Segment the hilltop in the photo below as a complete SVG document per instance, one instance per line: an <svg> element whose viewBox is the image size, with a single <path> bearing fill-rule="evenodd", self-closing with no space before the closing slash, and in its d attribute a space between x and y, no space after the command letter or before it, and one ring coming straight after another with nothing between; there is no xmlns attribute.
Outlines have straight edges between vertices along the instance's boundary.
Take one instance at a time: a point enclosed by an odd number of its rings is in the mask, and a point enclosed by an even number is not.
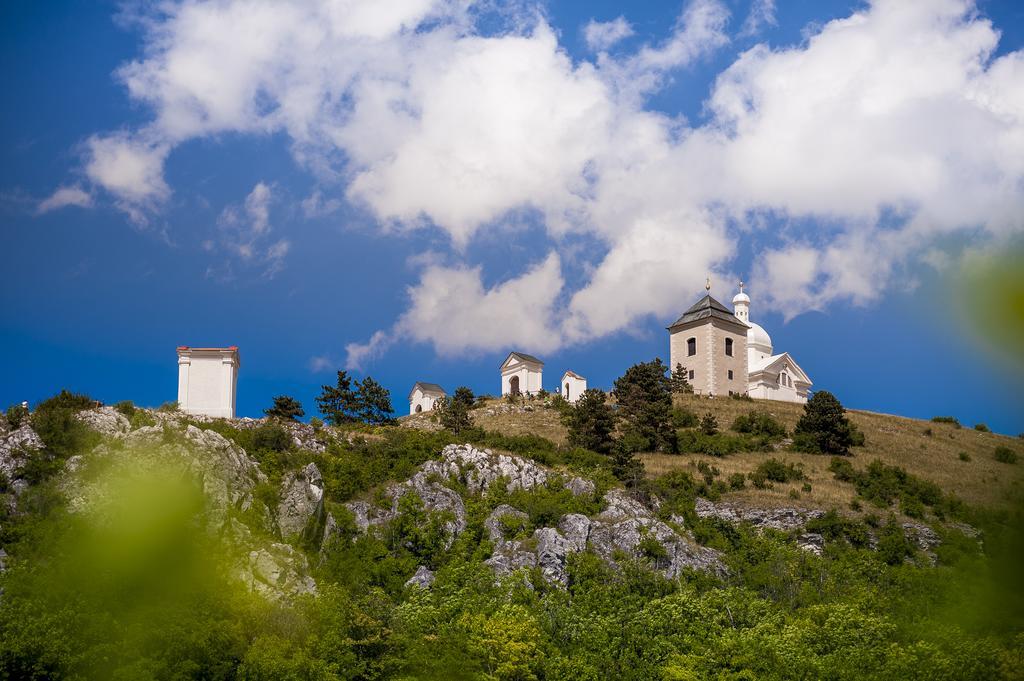
<svg viewBox="0 0 1024 681"><path fill-rule="evenodd" d="M852 463L860 468L877 459L888 465L902 467L910 474L935 483L968 503L993 508L1007 508L1021 496L1024 466L1009 466L994 459L995 448L1008 447L1024 461L1024 440L945 422L937 422L849 409L847 415L864 435L865 445L853 449ZM734 473L749 474L771 457L801 466L808 479L763 490L749 485L740 491L730 490L722 495L723 500L749 506L793 506L828 510L834 506L848 509L855 496L854 486L837 481L829 469L829 457L789 451L783 446L773 446L762 451L744 452L719 457L688 453L672 454L639 453L648 476L655 477L677 469L696 473L700 463L718 468L723 479ZM513 436L536 435L563 446L567 441L567 431L557 411L538 399L512 409L505 400L489 399L472 412L475 424L487 430ZM709 412L715 416L722 430L726 432L738 416L758 412L770 413L791 433L804 409L800 403L703 397L691 394L673 396L674 406L701 416ZM802 492L804 482L811 484L812 492ZM800 496L795 500L790 494L795 491Z"/></svg>
<svg viewBox="0 0 1024 681"><path fill-rule="evenodd" d="M1019 519L1012 511L1022 466L994 461L993 446L1021 447L1014 439L910 419L852 412L865 441L838 468L830 457L789 452L786 438L765 441L763 449L716 456L640 453L642 480L620 474L616 457L570 446L561 418L567 407L554 399L480 400L470 412L473 426L458 433L445 431L429 413L382 425L198 417L175 410L98 406L90 398L63 393L0 425L0 677L170 677L364 679L417 678L527 679L912 678L1014 678L1024 647L1022 610L1015 589ZM685 443L695 414L713 413L725 431L738 415L765 410L792 432L801 406L676 396L673 418ZM876 458L889 467L885 479L859 478ZM763 464L774 459L782 467L764 478Z"/></svg>

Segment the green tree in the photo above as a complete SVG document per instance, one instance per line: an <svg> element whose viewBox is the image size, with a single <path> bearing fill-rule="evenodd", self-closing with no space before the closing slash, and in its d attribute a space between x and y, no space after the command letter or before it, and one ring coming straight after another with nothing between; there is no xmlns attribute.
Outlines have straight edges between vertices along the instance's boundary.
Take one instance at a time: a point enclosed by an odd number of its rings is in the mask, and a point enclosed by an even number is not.
<svg viewBox="0 0 1024 681"><path fill-rule="evenodd" d="M472 392L467 386L457 388L452 398L444 397L437 401L434 408L437 413L438 419L442 426L456 435L471 426L469 411L474 402L475 398Z"/></svg>
<svg viewBox="0 0 1024 681"><path fill-rule="evenodd" d="M854 444L854 429L845 414L845 410L837 398L828 391L817 391L805 405L803 414L798 422L794 431L794 447L803 451L834 455L848 455L850 446Z"/></svg>
<svg viewBox="0 0 1024 681"><path fill-rule="evenodd" d="M651 449L659 451L669 451L675 448L675 433L671 425L672 407L670 381L666 374L667 370L661 359L657 358L653 361L634 365L615 381L614 390L620 408L620 412L626 423L624 431L640 436L645 439Z"/></svg>
<svg viewBox="0 0 1024 681"><path fill-rule="evenodd" d="M335 386L323 385L321 394L316 398L319 411L330 422L336 426L356 422L359 413L360 405L357 393L352 387L352 381L345 370L337 371L337 382Z"/></svg>
<svg viewBox="0 0 1024 681"><path fill-rule="evenodd" d="M700 428L702 433L709 436L712 436L718 433L719 427L717 419L712 412L708 412L700 419Z"/></svg>
<svg viewBox="0 0 1024 681"><path fill-rule="evenodd" d="M294 421L300 417L304 416L304 411L300 402L292 397L285 395L281 395L273 397L273 406L264 410L264 414L269 417L274 417Z"/></svg>
<svg viewBox="0 0 1024 681"><path fill-rule="evenodd" d="M566 412L563 421L568 430L568 439L570 444L604 454L610 453L613 446L612 434L614 430L614 414L611 408L606 402L606 394L598 389L591 388L585 391L580 397L575 406Z"/></svg>
<svg viewBox="0 0 1024 681"><path fill-rule="evenodd" d="M693 393L693 389L688 380L688 373L686 367L681 366L681 363L677 363L671 374L670 381L670 390L672 394L686 394Z"/></svg>
<svg viewBox="0 0 1024 681"><path fill-rule="evenodd" d="M378 425L392 421L392 414L393 410L389 391L368 375L362 382L356 382L356 400L357 408L356 412L359 419L367 423Z"/></svg>

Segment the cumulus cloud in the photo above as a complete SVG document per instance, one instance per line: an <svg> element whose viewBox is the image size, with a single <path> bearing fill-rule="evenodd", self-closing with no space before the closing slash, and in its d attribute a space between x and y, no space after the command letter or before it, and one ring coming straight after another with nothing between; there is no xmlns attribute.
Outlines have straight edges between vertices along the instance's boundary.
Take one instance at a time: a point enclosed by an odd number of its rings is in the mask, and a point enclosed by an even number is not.
<svg viewBox="0 0 1024 681"><path fill-rule="evenodd" d="M349 348L349 362L370 362L399 338L432 345L442 355L517 346L539 352L633 328L645 316L665 321L687 305L708 271L726 276L745 239L757 243L752 285L765 305L790 316L842 300L868 304L921 256L934 263L943 238L958 231L990 239L1021 232L1024 212L1024 54L1014 52L993 58L1000 34L969 0L876 0L848 16L815 28L795 46L758 45L737 56L710 88L700 123L688 123L651 109L646 99L681 69L730 44L728 8L719 0L688 0L668 35L630 51L605 51L630 29L625 17L583 29L596 58L573 60L542 15L517 13L499 30L481 34L472 2L431 0L277 3L197 0L164 6L148 23L145 55L117 72L133 98L152 108L153 120L138 130L94 136L87 143L87 175L128 209L144 216L170 194L161 169L172 149L190 139L229 132L287 135L297 162L317 175L317 187L344 187L336 196L317 189L302 206L308 216L334 211L343 198L370 211L384 231L435 230L449 237L450 253L418 263L420 277L408 290L408 308L392 326ZM484 271L462 255L481 230L501 229L525 208L541 216L552 253L520 277L488 287ZM286 254L289 241L271 239L270 219L244 201L223 216L240 258ZM755 0L740 32L772 24L774 3ZM577 264L570 236L592 241L600 255Z"/></svg>
<svg viewBox="0 0 1024 681"><path fill-rule="evenodd" d="M613 20L606 22L599 22L593 19L584 27L583 32L585 41L590 49L594 51L605 51L620 41L634 34L632 26L622 15Z"/></svg>
<svg viewBox="0 0 1024 681"><path fill-rule="evenodd" d="M93 206L93 199L92 195L77 185L71 186L63 186L54 191L49 197L39 202L36 210L38 214L43 214L66 207L71 206L86 208Z"/></svg>

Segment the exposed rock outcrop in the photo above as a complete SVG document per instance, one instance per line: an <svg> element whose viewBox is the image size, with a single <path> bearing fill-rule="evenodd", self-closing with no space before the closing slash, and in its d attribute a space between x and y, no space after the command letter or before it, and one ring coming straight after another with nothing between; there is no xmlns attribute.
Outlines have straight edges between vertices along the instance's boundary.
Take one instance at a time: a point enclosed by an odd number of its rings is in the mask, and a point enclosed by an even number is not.
<svg viewBox="0 0 1024 681"><path fill-rule="evenodd" d="M106 437L118 439L124 438L130 432L130 422L122 414L112 407L105 406L78 412L75 418Z"/></svg>
<svg viewBox="0 0 1024 681"><path fill-rule="evenodd" d="M308 567L305 556L286 544L274 543L248 552L248 563L243 568L241 576L253 590L272 600L277 600L316 592L316 583L308 574Z"/></svg>
<svg viewBox="0 0 1024 681"><path fill-rule="evenodd" d="M417 569L413 576L405 582L405 587L415 586L423 589L427 589L431 587L435 578L434 572L426 567L421 565Z"/></svg>
<svg viewBox="0 0 1024 681"><path fill-rule="evenodd" d="M20 472L29 452L40 450L44 447L44 443L28 423L6 434L0 441L0 472L13 486L17 493L24 485L19 483Z"/></svg>
<svg viewBox="0 0 1024 681"><path fill-rule="evenodd" d="M506 536L509 526L529 527L529 515L507 504L497 505L484 522L484 532L494 544L492 556L485 561L499 578L523 568L539 568L544 579L550 583L565 584L567 556L589 549L613 564L620 552L635 557L654 555L658 569L673 578L689 568L723 574L725 569L716 551L699 546L656 518L650 510L620 490L612 490L604 496L605 510L593 519L578 513L567 514L558 520L557 527L537 527L529 538ZM458 493L442 483L452 479L473 494L485 495L501 479L508 490L531 490L553 479L548 471L534 462L514 456L496 454L467 445L450 445L443 450L441 460L426 463L411 479L386 490L386 496L392 500L389 508L382 508L364 501L347 503L359 531L365 532L398 516L398 501L407 490L416 490L428 512L447 511L455 518L446 528L452 538L465 530L464 502ZM594 494L594 483L579 477L566 482L566 488L578 495ZM652 552L646 538L651 538L659 548Z"/></svg>
<svg viewBox="0 0 1024 681"><path fill-rule="evenodd" d="M281 536L285 538L302 533L312 518L320 516L323 512L323 501L324 485L321 474L313 462L302 469L286 475L282 482L281 498L277 508L277 521Z"/></svg>
<svg viewBox="0 0 1024 681"><path fill-rule="evenodd" d="M779 508L775 509L749 508L740 507L727 504L717 504L706 499L698 498L695 504L695 511L698 517L705 518L715 518L736 524L747 522L759 529L768 528L786 532L802 528L810 521L823 516L824 511L793 508Z"/></svg>

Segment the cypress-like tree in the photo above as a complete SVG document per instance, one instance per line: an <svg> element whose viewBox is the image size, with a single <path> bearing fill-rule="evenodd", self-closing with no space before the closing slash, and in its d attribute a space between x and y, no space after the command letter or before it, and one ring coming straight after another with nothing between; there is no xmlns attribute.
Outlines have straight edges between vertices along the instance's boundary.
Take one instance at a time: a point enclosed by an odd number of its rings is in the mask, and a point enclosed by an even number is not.
<svg viewBox="0 0 1024 681"><path fill-rule="evenodd" d="M675 447L675 433L671 426L672 404L670 382L666 374L667 369L661 359L657 358L653 361L634 365L615 381L614 388L615 395L620 408L620 413L626 422L625 432L635 434L645 439L651 449L659 451L672 451Z"/></svg>
<svg viewBox="0 0 1024 681"><path fill-rule="evenodd" d="M469 411L475 399L471 389L463 386L456 389L453 396L440 399L435 405L434 409L442 426L456 435L471 426L471 420L469 416Z"/></svg>
<svg viewBox="0 0 1024 681"><path fill-rule="evenodd" d="M837 398L828 391L818 391L805 403L804 412L794 429L794 448L810 452L834 455L848 455L850 446L854 444L854 427L845 415L845 410Z"/></svg>
<svg viewBox="0 0 1024 681"><path fill-rule="evenodd" d="M671 374L670 383L670 392L673 394L682 394L693 393L693 389L688 380L688 373L686 367L681 366L681 363L677 363Z"/></svg>
<svg viewBox="0 0 1024 681"><path fill-rule="evenodd" d="M371 377L367 376L362 382L356 382L356 391L357 413L359 419L367 423L378 425L392 421L392 414L393 410L389 391Z"/></svg>
<svg viewBox="0 0 1024 681"><path fill-rule="evenodd" d="M582 394L574 407L567 411L563 420L568 429L568 439L570 444L604 454L611 453L613 445L612 435L615 424L614 414L611 408L606 402L606 395L602 390L590 388Z"/></svg>
<svg viewBox="0 0 1024 681"><path fill-rule="evenodd" d="M316 398L319 411L328 421L336 426L355 422L359 416L360 405L357 393L352 387L352 382L346 371L337 371L337 382L335 386L323 385L321 394Z"/></svg>

